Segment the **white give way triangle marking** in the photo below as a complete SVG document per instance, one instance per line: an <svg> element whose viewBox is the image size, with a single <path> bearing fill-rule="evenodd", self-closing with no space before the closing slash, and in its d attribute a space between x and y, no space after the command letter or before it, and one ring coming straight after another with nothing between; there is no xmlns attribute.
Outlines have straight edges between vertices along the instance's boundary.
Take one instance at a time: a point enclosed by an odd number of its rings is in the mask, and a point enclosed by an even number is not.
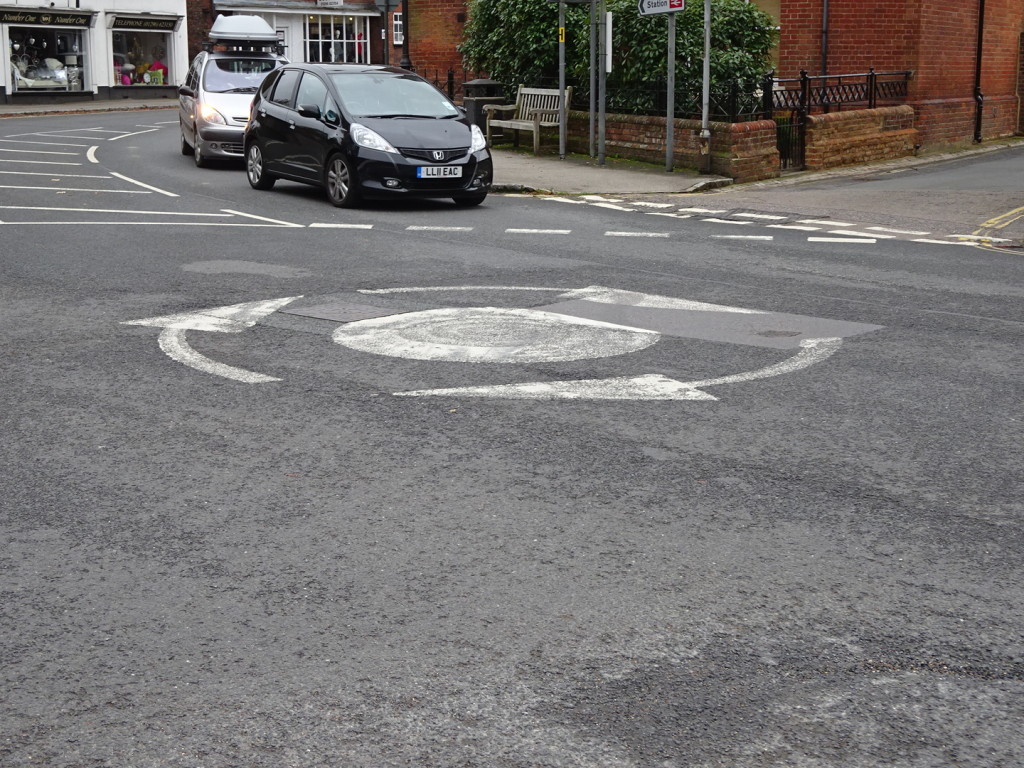
<svg viewBox="0 0 1024 768"><path fill-rule="evenodd" d="M396 392L395 396L437 396L441 395L472 396L512 399L655 400L694 400L713 401L719 399L705 392L700 388L724 384L737 383L787 374L807 367L828 358L841 346L842 338L821 338L800 340L801 351L787 360L757 370L710 379L683 382L658 374L652 374L629 377L553 382L541 382Z"/></svg>
<svg viewBox="0 0 1024 768"><path fill-rule="evenodd" d="M302 296L295 296L271 300L251 302L125 322L126 325L137 325L163 328L159 337L160 348L170 357L178 362L203 372L247 383L261 383L279 381L278 378L250 371L214 361L198 353L188 345L185 336L187 330L228 333L239 333L255 324L259 320Z"/></svg>

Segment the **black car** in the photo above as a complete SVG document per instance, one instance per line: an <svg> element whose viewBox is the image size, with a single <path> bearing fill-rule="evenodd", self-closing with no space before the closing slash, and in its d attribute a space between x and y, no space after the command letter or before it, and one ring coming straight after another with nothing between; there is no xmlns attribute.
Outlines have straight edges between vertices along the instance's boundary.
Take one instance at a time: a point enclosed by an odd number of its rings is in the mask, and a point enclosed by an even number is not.
<svg viewBox="0 0 1024 768"><path fill-rule="evenodd" d="M331 203L344 208L357 204L361 198L410 197L450 197L457 205L474 206L484 201L492 183L492 160L481 129L467 120L465 113L437 88L412 72L393 67L351 64L313 64L290 64L270 74L256 93L244 137L246 172L251 187L269 190L278 178L323 186Z"/></svg>

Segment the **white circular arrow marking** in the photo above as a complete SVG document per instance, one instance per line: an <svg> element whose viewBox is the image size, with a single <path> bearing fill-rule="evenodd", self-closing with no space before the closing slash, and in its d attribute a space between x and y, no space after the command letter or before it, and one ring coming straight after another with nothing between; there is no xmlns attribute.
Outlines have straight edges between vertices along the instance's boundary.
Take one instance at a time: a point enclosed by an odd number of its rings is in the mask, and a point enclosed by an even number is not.
<svg viewBox="0 0 1024 768"><path fill-rule="evenodd" d="M187 330L197 330L209 332L239 333L255 324L259 320L302 296L296 296L265 301L251 302L177 314L123 322L127 325L138 325L162 328L158 343L165 354L180 363L203 372L247 383L261 383L279 381L278 378L250 371L214 361L198 353L188 345L185 336Z"/></svg>
<svg viewBox="0 0 1024 768"><path fill-rule="evenodd" d="M785 361L757 370L711 379L683 382L658 374L600 379L552 382L536 382L502 385L407 391L393 393L397 396L472 396L511 399L580 399L623 400L696 400L711 401L719 399L705 392L701 388L715 385L737 383L787 374L807 367L828 358L841 346L842 338L801 339L801 351Z"/></svg>

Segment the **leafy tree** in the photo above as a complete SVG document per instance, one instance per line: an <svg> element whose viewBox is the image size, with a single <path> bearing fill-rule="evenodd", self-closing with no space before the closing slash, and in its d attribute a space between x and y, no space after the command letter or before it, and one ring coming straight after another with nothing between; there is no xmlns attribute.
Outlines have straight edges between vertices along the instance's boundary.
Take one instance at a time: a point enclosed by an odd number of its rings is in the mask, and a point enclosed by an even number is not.
<svg viewBox="0 0 1024 768"><path fill-rule="evenodd" d="M493 78L508 85L523 83L530 85L549 84L558 77L557 5L547 0L470 0L464 43L459 47L468 68L487 71ZM654 88L665 81L668 20L666 14L640 16L635 0L607 0L607 9L613 13L613 73L608 77L609 107L641 112L652 109L652 91L637 85L647 84ZM734 81L746 94L755 90L770 65L770 52L778 36L772 18L746 0L712 0L711 90L724 93ZM690 98L699 97L702 84L704 37L703 0L689 0L686 9L676 14L676 83L681 93ZM566 5L567 50L567 76L579 86L589 83L589 6Z"/></svg>

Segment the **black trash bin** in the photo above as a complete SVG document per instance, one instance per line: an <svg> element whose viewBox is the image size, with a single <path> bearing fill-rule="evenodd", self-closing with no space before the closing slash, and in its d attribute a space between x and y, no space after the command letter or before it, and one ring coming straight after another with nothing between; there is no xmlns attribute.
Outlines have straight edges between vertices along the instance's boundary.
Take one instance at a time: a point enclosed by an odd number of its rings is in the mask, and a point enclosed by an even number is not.
<svg viewBox="0 0 1024 768"><path fill-rule="evenodd" d="M488 104L505 104L501 84L496 81L485 78L479 78L463 83L464 94L463 103L470 121L482 129L486 130L486 114L483 107Z"/></svg>

